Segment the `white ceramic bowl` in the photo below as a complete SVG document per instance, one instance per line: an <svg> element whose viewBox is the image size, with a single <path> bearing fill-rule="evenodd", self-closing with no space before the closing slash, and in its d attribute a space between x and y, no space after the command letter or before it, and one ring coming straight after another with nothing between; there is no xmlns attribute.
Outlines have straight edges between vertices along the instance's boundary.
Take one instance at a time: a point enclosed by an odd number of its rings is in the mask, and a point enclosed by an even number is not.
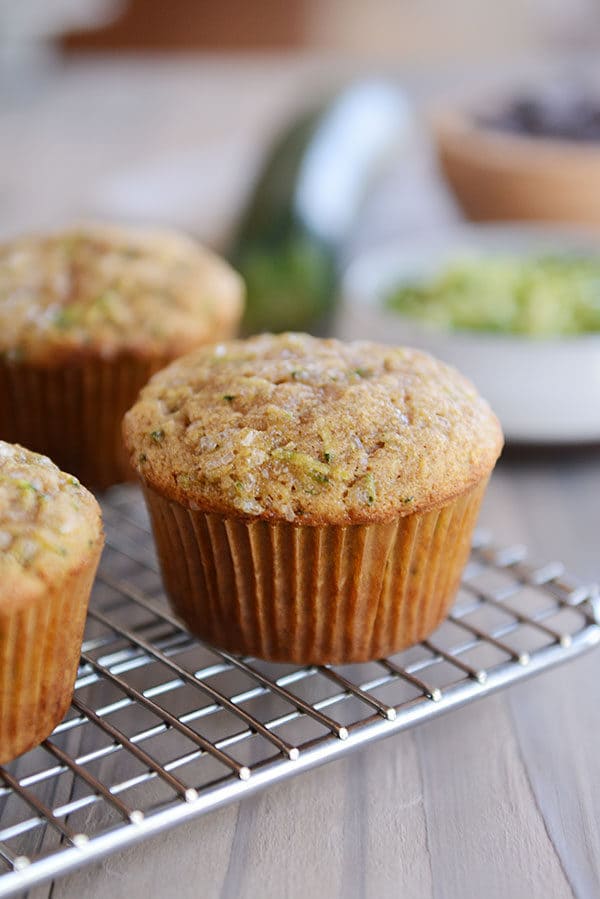
<svg viewBox="0 0 600 899"><path fill-rule="evenodd" d="M419 347L450 363L470 377L495 410L501 421L507 439L515 442L565 444L600 440L600 334L554 339L541 339L463 331L448 331L429 327L385 308L383 300L395 286L406 281L429 277L455 257L507 253L531 254L569 250L600 252L600 237L575 231L541 227L488 225L484 226L463 226L411 240L402 240L364 254L351 263L344 275L336 332L343 339L370 339L386 343Z"/></svg>

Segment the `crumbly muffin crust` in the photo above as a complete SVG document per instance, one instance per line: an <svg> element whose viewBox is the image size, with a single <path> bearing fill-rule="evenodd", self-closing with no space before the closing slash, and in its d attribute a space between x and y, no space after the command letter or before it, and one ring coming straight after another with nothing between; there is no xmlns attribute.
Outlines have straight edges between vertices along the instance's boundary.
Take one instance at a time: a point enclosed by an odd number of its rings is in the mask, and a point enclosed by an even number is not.
<svg viewBox="0 0 600 899"><path fill-rule="evenodd" d="M209 346L178 360L153 377L124 419L124 438L133 466L150 488L188 508L250 518L285 520L299 525L350 524L390 520L444 504L490 474L503 444L498 420L470 382L453 369L419 350L383 346L366 342L345 343L298 334L266 335Z"/></svg>
<svg viewBox="0 0 600 899"><path fill-rule="evenodd" d="M243 291L241 278L222 260L186 236L172 232L102 225L88 225L59 233L19 238L0 247L0 351L8 360L53 363L70 356L93 352L108 357L126 351L147 355L167 351L174 357L206 341L229 335L241 314Z"/></svg>
<svg viewBox="0 0 600 899"><path fill-rule="evenodd" d="M100 510L97 501L74 477L64 473L48 458L13 444L0 441L0 608L7 603L23 602L45 592L46 588L86 565L91 557L96 555L103 540Z"/></svg>

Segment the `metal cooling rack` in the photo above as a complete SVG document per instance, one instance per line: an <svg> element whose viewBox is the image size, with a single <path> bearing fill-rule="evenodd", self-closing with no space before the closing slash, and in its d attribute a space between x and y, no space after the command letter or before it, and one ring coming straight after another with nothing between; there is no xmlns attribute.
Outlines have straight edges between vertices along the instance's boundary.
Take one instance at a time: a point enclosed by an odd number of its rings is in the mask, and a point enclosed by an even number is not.
<svg viewBox="0 0 600 899"><path fill-rule="evenodd" d="M360 745L401 730L575 656L600 641L600 610L597 590L575 585L558 563L536 567L527 562L523 548L498 551L481 535L475 543L453 613L431 639L393 657L364 665L304 668L237 658L202 644L191 636L170 613L164 599L143 502L136 488L115 488L104 501L107 544L91 603L75 694L70 711L48 740L0 771L0 896L11 895L74 869L171 826L347 752Z"/></svg>

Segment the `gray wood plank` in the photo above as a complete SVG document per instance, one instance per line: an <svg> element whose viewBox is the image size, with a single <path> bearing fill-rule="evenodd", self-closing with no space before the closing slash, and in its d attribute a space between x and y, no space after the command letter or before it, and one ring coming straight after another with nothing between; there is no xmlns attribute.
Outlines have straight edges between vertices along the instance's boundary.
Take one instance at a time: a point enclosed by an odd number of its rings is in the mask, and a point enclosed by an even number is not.
<svg viewBox="0 0 600 899"><path fill-rule="evenodd" d="M597 700L597 687L600 677L600 665L597 653L574 663L568 670L549 673L544 679L543 690L534 682L515 689L510 695L510 709L514 724L514 734L532 793L564 872L575 894L582 899L594 899L600 895L600 823L598 812L600 805L600 754L597 736L600 732L600 704Z"/></svg>
<svg viewBox="0 0 600 899"><path fill-rule="evenodd" d="M498 696L425 726L416 732L422 770L429 850L431 859L435 899L467 899L542 896L552 899L563 899L573 895L559 857L546 831L545 823L534 802L503 695Z"/></svg>

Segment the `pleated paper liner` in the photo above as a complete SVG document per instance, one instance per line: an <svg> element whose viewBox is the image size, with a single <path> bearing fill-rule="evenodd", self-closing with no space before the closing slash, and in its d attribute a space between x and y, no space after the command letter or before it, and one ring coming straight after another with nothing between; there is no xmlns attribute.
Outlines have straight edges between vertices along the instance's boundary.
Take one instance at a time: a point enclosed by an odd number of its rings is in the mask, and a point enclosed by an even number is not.
<svg viewBox="0 0 600 899"><path fill-rule="evenodd" d="M40 596L4 603L0 611L0 764L5 763L36 745L48 736L63 717L71 700L78 667L89 596L101 549L100 543L97 551L80 566Z"/></svg>
<svg viewBox="0 0 600 899"><path fill-rule="evenodd" d="M95 355L85 356L59 366L44 366L21 362L0 361L0 438L26 447L49 456L60 468L73 474L87 486L99 489L134 478L121 441L121 421L126 411L135 401L140 390L152 375L171 360L170 356L144 358L124 353L108 360Z"/></svg>
<svg viewBox="0 0 600 899"><path fill-rule="evenodd" d="M316 527L226 517L187 509L146 487L145 496L150 512L166 590L173 607L192 632L208 642L234 653L299 664L354 663L388 656L424 639L442 623L452 605L469 552L471 536L488 479L448 503L428 512L400 517L390 522L361 525Z"/></svg>

